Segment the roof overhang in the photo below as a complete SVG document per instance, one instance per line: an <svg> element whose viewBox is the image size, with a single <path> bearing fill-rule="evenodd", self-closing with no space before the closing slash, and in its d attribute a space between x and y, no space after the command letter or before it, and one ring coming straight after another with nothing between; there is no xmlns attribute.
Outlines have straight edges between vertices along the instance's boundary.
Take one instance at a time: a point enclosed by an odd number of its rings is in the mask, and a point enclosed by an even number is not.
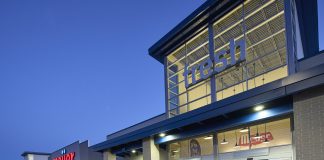
<svg viewBox="0 0 324 160"><path fill-rule="evenodd" d="M209 21L212 21L222 16L236 6L244 0L208 0L175 27L158 41L154 45L149 48L149 54L157 60L162 63L164 63L164 57L171 51L178 47L182 43L201 31L202 29L206 28Z"/></svg>
<svg viewBox="0 0 324 160"><path fill-rule="evenodd" d="M244 1L242 0L208 0L175 27L152 46L149 49L149 55L153 57L164 65L164 58L173 50L177 48L186 41L198 33L208 25L208 22L212 22L218 19L232 9ZM303 47L305 58L307 58L318 54L319 48L318 27L318 23L317 0L295 0L296 4L301 37L303 43Z"/></svg>

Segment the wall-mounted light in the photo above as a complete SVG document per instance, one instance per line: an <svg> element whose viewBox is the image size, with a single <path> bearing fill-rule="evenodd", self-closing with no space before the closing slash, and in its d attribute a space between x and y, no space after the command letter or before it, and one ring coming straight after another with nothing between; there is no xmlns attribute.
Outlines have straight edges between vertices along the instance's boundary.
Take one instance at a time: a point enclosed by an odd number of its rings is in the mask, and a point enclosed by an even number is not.
<svg viewBox="0 0 324 160"><path fill-rule="evenodd" d="M254 111L261 111L265 108L264 107L263 105L259 105L255 107L254 106Z"/></svg>
<svg viewBox="0 0 324 160"><path fill-rule="evenodd" d="M165 137L167 135L164 133L160 133L159 136L161 137Z"/></svg>
<svg viewBox="0 0 324 160"><path fill-rule="evenodd" d="M134 149L130 151L133 153L136 153L136 150Z"/></svg>

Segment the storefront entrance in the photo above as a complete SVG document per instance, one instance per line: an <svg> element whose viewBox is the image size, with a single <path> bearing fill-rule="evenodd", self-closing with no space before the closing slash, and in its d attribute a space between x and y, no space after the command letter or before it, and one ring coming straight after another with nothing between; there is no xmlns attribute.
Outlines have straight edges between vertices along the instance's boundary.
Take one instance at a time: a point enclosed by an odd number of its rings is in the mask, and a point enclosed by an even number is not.
<svg viewBox="0 0 324 160"><path fill-rule="evenodd" d="M292 160L293 151L292 146L291 122L289 118L286 119L278 120L237 129L224 132L218 134L219 160Z"/></svg>
<svg viewBox="0 0 324 160"><path fill-rule="evenodd" d="M168 145L169 155L169 160L214 160L215 156L219 160L292 160L293 150L292 144L291 123L290 118L286 118L248 126L222 132L192 138L171 143ZM215 150L217 147L217 153Z"/></svg>

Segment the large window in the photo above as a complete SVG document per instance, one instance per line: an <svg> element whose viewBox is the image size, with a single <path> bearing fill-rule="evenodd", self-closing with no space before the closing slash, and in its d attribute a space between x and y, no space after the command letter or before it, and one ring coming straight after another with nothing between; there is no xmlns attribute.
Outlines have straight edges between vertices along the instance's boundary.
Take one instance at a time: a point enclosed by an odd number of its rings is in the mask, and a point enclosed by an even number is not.
<svg viewBox="0 0 324 160"><path fill-rule="evenodd" d="M243 127L225 131L225 132L212 133L208 135L172 142L167 144L169 160L214 160L215 157L220 160L268 159L292 160L293 151L292 146L292 142L291 121L289 117L285 119L277 120Z"/></svg>
<svg viewBox="0 0 324 160"><path fill-rule="evenodd" d="M168 93L168 103L171 117L200 107L211 103L210 92L210 80L206 80L195 85L191 87L186 87L185 84L184 74L185 66L190 69L197 66L195 65L208 58L209 58L208 41L208 30L206 29L190 40L172 53L167 57ZM190 75L191 77L193 73L199 79L199 72L194 72Z"/></svg>
<svg viewBox="0 0 324 160"><path fill-rule="evenodd" d="M228 14L214 23L214 36L215 56L219 56L217 51L224 50L229 50L229 43L230 39L234 39L236 41L245 40L246 46L246 61L227 70L217 75L216 76L216 82L217 100L220 100L273 81L287 76L286 53L285 23L284 8L284 0L250 0L247 1L233 10ZM228 63L232 60L228 57ZM237 50L237 55L241 54Z"/></svg>
<svg viewBox="0 0 324 160"><path fill-rule="evenodd" d="M185 140L169 144L168 146L169 150L169 160L212 160L214 159L213 148L213 137L211 136L207 136L205 137L200 137L187 140Z"/></svg>
<svg viewBox="0 0 324 160"><path fill-rule="evenodd" d="M271 122L247 127L224 132L217 135L218 139L218 145L219 159L238 159L256 157L260 159L278 159L291 160L292 156L292 137L290 123L291 125L290 119L285 119Z"/></svg>
<svg viewBox="0 0 324 160"><path fill-rule="evenodd" d="M168 108L170 117L193 110L211 103L212 99L218 101L265 84L282 78L288 75L287 63L286 34L285 23L284 0L246 0L246 1L212 24L212 30L205 29L167 56L167 66ZM200 65L208 59L214 60L216 56L219 59L224 59L229 65L225 70L207 78L201 75L200 67L208 67L208 65ZM224 66L224 62L217 62L213 61L211 67L212 71ZM243 45L231 50L231 42L243 42ZM246 53L244 61L239 61L243 50ZM237 62L234 66L231 57L233 52ZM209 46L209 36L213 35L213 44ZM213 50L214 53L210 54L208 50ZM186 85L186 79L188 83L193 85ZM189 77L185 78L184 73ZM187 75L186 71L191 71ZM194 78L198 82L193 82ZM210 49L211 46L215 47Z"/></svg>

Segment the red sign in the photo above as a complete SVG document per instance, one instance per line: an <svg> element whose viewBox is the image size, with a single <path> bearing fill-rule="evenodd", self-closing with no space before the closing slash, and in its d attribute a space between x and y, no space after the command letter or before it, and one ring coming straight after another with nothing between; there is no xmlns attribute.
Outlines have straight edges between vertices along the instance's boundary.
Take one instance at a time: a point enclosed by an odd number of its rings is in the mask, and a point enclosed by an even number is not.
<svg viewBox="0 0 324 160"><path fill-rule="evenodd" d="M256 135L251 135L250 138L251 145L257 145L262 143L267 139L269 141L273 140L274 139L271 133L272 132L267 132L266 134L264 133L260 133L260 137L256 137ZM249 146L250 144L248 139L248 135L242 135L239 140L239 146Z"/></svg>
<svg viewBox="0 0 324 160"><path fill-rule="evenodd" d="M52 159L54 160L74 160L75 156L75 152L71 152L71 153L66 154L62 156Z"/></svg>

